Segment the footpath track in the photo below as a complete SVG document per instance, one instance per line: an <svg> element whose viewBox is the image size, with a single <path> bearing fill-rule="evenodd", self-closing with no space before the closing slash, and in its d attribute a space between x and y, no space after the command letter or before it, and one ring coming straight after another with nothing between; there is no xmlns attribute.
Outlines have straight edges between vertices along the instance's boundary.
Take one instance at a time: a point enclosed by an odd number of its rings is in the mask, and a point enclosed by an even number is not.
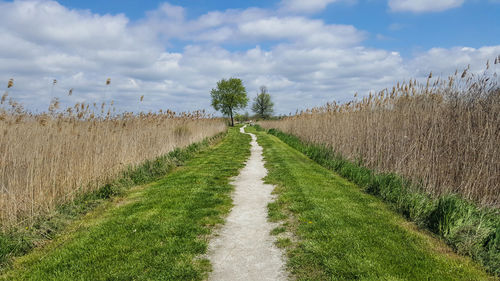
<svg viewBox="0 0 500 281"><path fill-rule="evenodd" d="M445 244L428 233L419 230L377 198L362 192L360 188L314 162L275 137L249 126L244 134L237 128L230 128L228 134L220 143L200 152L193 158L158 181L131 189L128 193L105 204L72 224L54 240L13 261L12 267L0 276L1 280L252 280L497 280L469 259L455 254Z"/></svg>
<svg viewBox="0 0 500 281"><path fill-rule="evenodd" d="M274 225L268 222L267 204L271 203L273 186L265 183L261 180L267 175L262 156L262 147L258 145L256 135L249 133L252 138L251 145L251 154L244 167L232 183L235 187L233 194L233 207L223 227L216 237L210 242L210 260L213 266L213 271L209 279L214 281L223 280L231 281L248 280L262 281L269 280L287 280L281 251L274 244L274 237L270 235ZM239 131L245 134L243 126Z"/></svg>

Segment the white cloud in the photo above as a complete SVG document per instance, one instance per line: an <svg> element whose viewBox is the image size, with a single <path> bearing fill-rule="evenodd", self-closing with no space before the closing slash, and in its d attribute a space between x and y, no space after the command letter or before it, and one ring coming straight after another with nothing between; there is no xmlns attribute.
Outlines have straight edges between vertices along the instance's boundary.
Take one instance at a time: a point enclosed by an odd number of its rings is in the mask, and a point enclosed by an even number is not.
<svg viewBox="0 0 500 281"><path fill-rule="evenodd" d="M331 46L340 46L353 45L363 41L364 33L357 30L352 26L346 25L325 25L322 21L309 19L298 17L287 17L283 18L273 17L270 17L239 24L238 28L244 38L253 38L259 40L277 40L288 39L298 44L302 44L314 46L327 44Z"/></svg>
<svg viewBox="0 0 500 281"><path fill-rule="evenodd" d="M15 87L11 89L10 95L33 109L46 109L52 96L60 97L66 106L78 101L97 102L113 98L117 107L123 110L155 110L168 108L176 110L210 109L209 91L219 79L233 76L242 78L251 98L262 84L267 85L275 101L277 113L284 113L319 105L332 100L344 101L352 96L354 92L364 93L390 86L396 81L416 77L425 77L429 71L448 73L456 68L478 63L482 66L486 60L500 54L500 47L435 49L419 54L410 60L403 59L399 53L362 46L366 34L352 26L328 24L321 20L283 14L256 8L210 12L193 19L187 19L183 7L164 4L140 21L132 22L123 15L100 15L80 10L71 10L54 1L27 1L0 2L0 82L15 78ZM168 51L168 39L184 42L174 51ZM226 45L237 45L237 51L222 47ZM106 88L105 81L110 76L112 80L111 85ZM145 99L143 105L137 102L144 93ZM67 91L74 88L72 97L67 97ZM53 78L59 81L56 86L52 86Z"/></svg>
<svg viewBox="0 0 500 281"><path fill-rule="evenodd" d="M423 53L419 54L408 63L413 70L413 75L420 76L426 76L431 70L435 74L446 77L451 74L453 74L456 70L461 71L470 65L472 72L480 73L486 69L486 63L489 59L493 69L499 66L493 64L494 58L500 54L500 45L495 46L486 46L479 48L462 47L446 48L433 48Z"/></svg>
<svg viewBox="0 0 500 281"><path fill-rule="evenodd" d="M330 4L338 1L340 0L306 0L308 1L302 0L282 0L280 4L285 11L293 12L306 13L312 13L317 12L323 10Z"/></svg>
<svg viewBox="0 0 500 281"><path fill-rule="evenodd" d="M316 45L320 44L339 45L351 45L361 42L366 35L350 25L340 25L326 24L320 20L315 20L300 16L275 15L266 10L255 8L243 10L233 10L210 12L193 20L187 20L183 17L172 18L166 9L179 9L173 6L169 5L149 14L149 18L143 23L168 38L174 38L197 42L224 43L233 42L259 43L263 40L277 41L284 40L298 44Z"/></svg>
<svg viewBox="0 0 500 281"><path fill-rule="evenodd" d="M442 11L461 6L465 0L389 0L388 4L391 10L397 12L414 12L418 13L425 12L437 12Z"/></svg>

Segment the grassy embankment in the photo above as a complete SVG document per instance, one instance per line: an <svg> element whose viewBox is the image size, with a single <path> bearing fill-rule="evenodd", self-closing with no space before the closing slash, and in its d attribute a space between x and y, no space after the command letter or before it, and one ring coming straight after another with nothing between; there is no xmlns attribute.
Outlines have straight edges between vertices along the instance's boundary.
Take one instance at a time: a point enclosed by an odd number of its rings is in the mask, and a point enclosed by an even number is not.
<svg viewBox="0 0 500 281"><path fill-rule="evenodd" d="M495 72L496 66L478 74L465 69L446 78L429 75L426 84L411 80L362 98L355 97L352 101L343 104L331 103L276 120L259 122L266 129L278 129L270 132L323 166L334 171L358 185L368 192L381 198L420 227L431 231L440 236L459 254L470 256L496 275L500 276L500 106L500 85Z"/></svg>
<svg viewBox="0 0 500 281"><path fill-rule="evenodd" d="M214 225L222 222L222 216L228 212L231 206L229 178L236 175L249 154L249 136L241 134L233 127L222 142L213 148L198 153L184 165L160 180L150 184L132 189L119 201L104 205L74 223L52 242L15 261L12 269L2 277L7 280L107 280L111 279L126 280L198 280L204 277L210 266L206 259L197 258L207 250L207 236Z"/></svg>
<svg viewBox="0 0 500 281"><path fill-rule="evenodd" d="M500 275L500 217L499 210L494 208L479 207L475 204L465 200L456 195L445 195L435 198L423 192L421 188L415 186L412 182L392 173L377 173L363 166L359 163L354 163L335 153L330 149L324 146L305 143L295 136L289 135L276 130L269 130L269 133L276 136L289 145L302 152L310 158L325 167L336 172L363 188L365 192L375 195L391 205L397 211L413 222L420 228L426 229L438 235L458 253L469 256L484 266L487 270L495 275Z"/></svg>
<svg viewBox="0 0 500 281"><path fill-rule="evenodd" d="M303 154L282 142L277 137L269 135L264 132L257 132L259 144L263 146L267 169L269 173L266 179L270 183L276 185L277 201L269 206L271 220L283 221L283 226L273 230L274 235L287 230L293 234L292 238L279 238L278 245L286 248L288 256L288 267L298 280L484 280L493 279L470 259L456 255L444 244L427 233L418 230L414 224L408 222L376 197L365 193L357 186L315 163Z"/></svg>
<svg viewBox="0 0 500 281"><path fill-rule="evenodd" d="M100 206L107 203L111 200L119 200L131 187L152 182L164 176L175 168L182 165L201 151L208 149L212 145L218 143L225 135L225 133L220 133L215 136L193 144L181 149L178 148L165 155L159 157L153 160L148 160L141 164L134 167L130 166L119 176L109 183L92 192L83 193L71 202L59 205L54 211L48 214L38 216L35 221L25 228L13 227L0 233L0 270L8 267L13 257L20 256L25 254L38 245L44 244L53 239L71 223L80 218L87 213Z"/></svg>

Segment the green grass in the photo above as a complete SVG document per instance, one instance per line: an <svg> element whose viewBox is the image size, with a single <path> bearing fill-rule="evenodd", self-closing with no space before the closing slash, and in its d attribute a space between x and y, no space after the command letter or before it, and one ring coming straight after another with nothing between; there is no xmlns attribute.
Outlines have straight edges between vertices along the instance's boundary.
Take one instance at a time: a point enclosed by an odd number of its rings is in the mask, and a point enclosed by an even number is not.
<svg viewBox="0 0 500 281"><path fill-rule="evenodd" d="M287 249L289 270L300 280L484 280L493 279L471 260L454 254L444 243L417 229L415 225L409 223L380 200L372 195L364 193L361 188L314 162L303 154L284 143L274 136L249 128L258 135L258 142L263 147L268 171L267 182L276 185L277 201L269 205L270 220L285 220L286 229L294 235L296 239L279 238L278 245Z"/></svg>
<svg viewBox="0 0 500 281"><path fill-rule="evenodd" d="M71 225L66 232L59 236L52 242L15 261L12 269L2 277L6 280L202 280L210 267L208 260L201 257L207 251L207 238L213 227L223 221L223 217L231 209L231 204L229 178L236 175L249 154L250 137L239 133L237 128L232 128L224 140L213 148L200 153L164 178L145 187L132 189L124 199L109 206L98 209Z"/></svg>

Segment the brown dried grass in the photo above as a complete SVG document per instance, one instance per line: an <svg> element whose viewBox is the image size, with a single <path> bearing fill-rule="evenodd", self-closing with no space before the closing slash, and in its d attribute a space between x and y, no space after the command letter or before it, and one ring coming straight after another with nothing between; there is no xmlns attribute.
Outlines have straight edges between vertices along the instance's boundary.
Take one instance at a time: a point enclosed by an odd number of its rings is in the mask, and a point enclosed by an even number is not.
<svg viewBox="0 0 500 281"><path fill-rule="evenodd" d="M143 114L126 113L115 115L103 105L78 104L63 111L58 111L59 103L55 98L50 107L48 113L38 114L29 114L18 104L12 100L0 110L0 223L3 228L21 223L28 224L36 217L51 211L59 204L73 200L79 194L94 190L111 180L130 165L135 165L147 160L166 154L176 148L185 146L224 131L226 127L224 120L213 118L201 111L177 114L171 111Z"/></svg>
<svg viewBox="0 0 500 281"><path fill-rule="evenodd" d="M385 90L365 98L340 105L335 103L312 109L279 120L259 122L261 126L268 129L275 128L287 133L295 135L305 141L326 145L336 152L354 161L360 161L369 168L384 172L395 172L408 178L421 185L429 193L435 195L457 193L484 206L500 206L500 90L497 75L486 72L482 74L469 74L467 69L444 80L439 79L433 80L430 74L426 84L420 84L415 81L399 84L390 90Z"/></svg>

